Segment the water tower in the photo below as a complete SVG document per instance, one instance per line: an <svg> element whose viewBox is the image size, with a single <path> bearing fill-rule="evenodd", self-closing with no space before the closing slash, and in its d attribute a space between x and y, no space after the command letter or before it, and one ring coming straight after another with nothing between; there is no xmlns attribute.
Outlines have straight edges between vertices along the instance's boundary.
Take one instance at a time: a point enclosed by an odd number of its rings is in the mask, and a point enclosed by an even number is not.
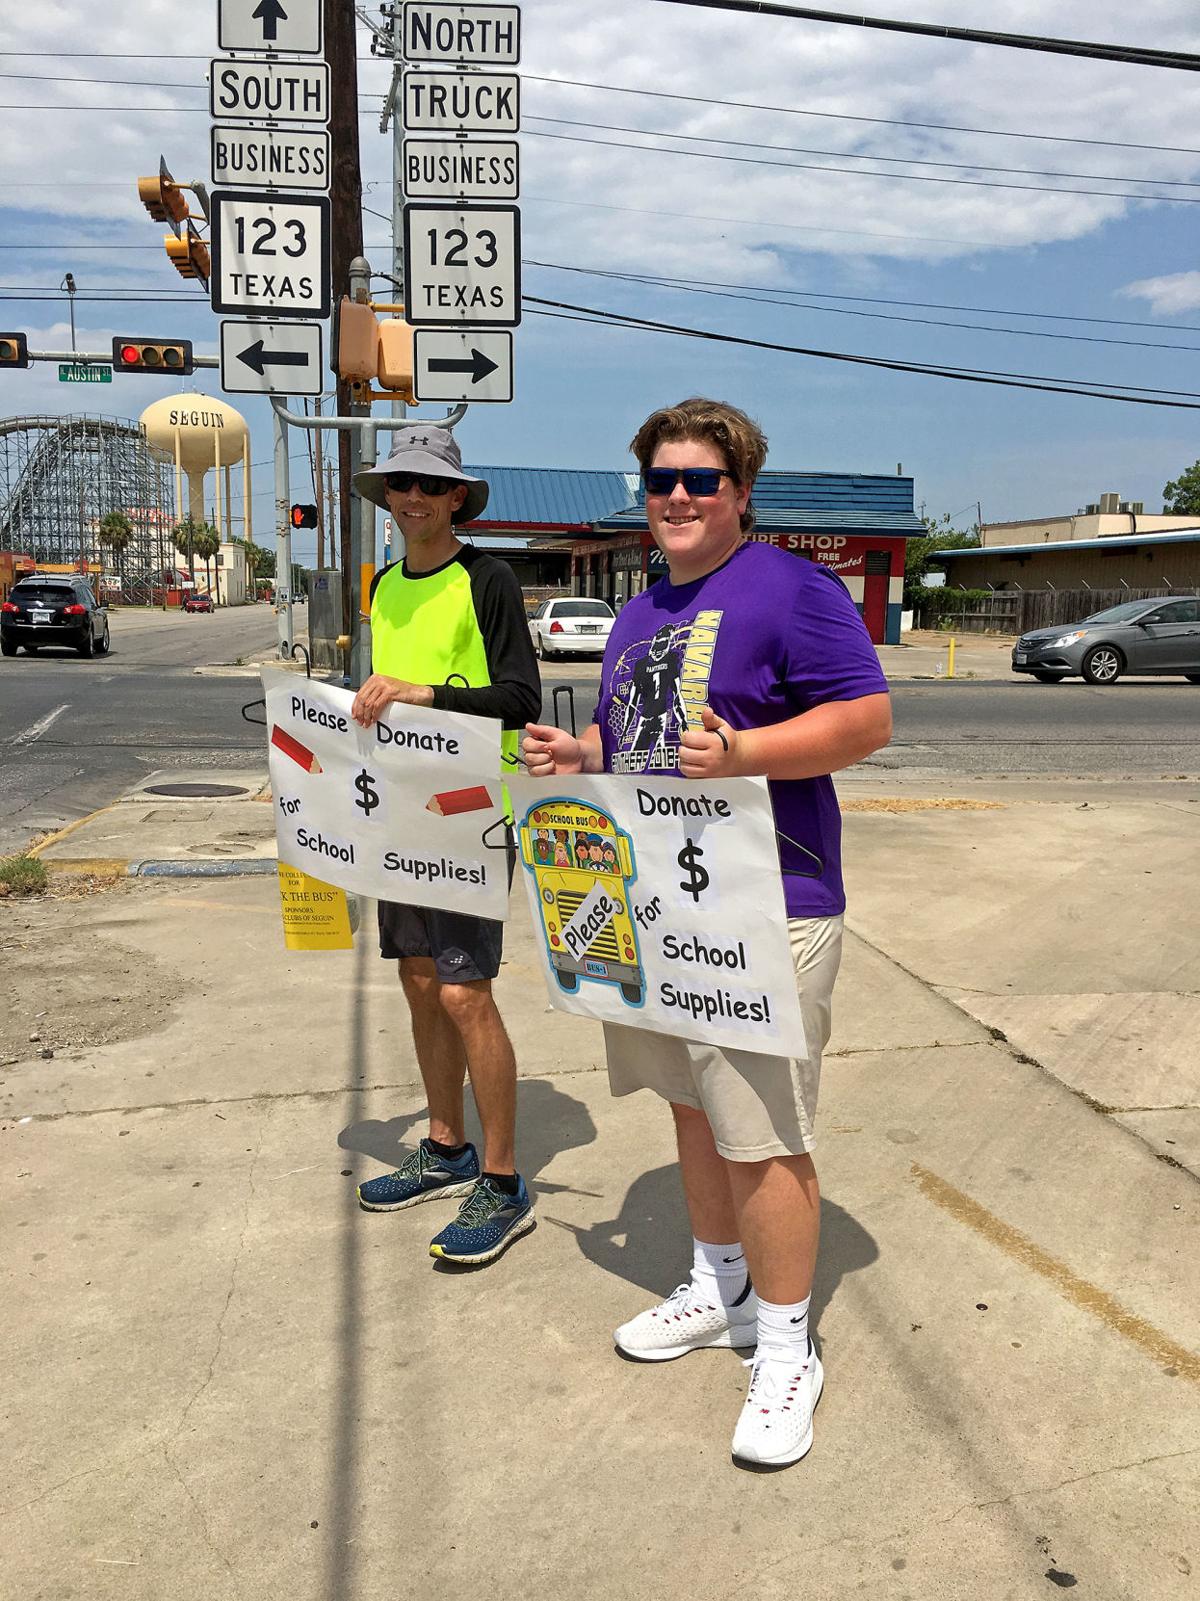
<svg viewBox="0 0 1200 1601"><path fill-rule="evenodd" d="M215 472L215 529L223 542L234 537L230 467L242 462L243 500L240 537L250 540L252 535L249 429L243 416L226 402L199 394L182 394L156 401L141 414L140 421L151 444L166 452L175 462L177 520L189 517L198 522L205 521L204 479L209 471ZM182 480L186 473L189 493L185 512Z"/></svg>

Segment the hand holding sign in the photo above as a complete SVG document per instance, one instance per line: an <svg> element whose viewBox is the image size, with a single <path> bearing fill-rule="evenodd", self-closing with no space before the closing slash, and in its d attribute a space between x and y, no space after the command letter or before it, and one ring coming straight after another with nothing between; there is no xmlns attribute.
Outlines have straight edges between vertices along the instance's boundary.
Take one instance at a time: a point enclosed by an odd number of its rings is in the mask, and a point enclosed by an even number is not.
<svg viewBox="0 0 1200 1601"><path fill-rule="evenodd" d="M712 779L738 776L738 733L728 722L717 716L708 705L701 707L702 728L688 728L681 736L678 766L683 777L694 779Z"/></svg>

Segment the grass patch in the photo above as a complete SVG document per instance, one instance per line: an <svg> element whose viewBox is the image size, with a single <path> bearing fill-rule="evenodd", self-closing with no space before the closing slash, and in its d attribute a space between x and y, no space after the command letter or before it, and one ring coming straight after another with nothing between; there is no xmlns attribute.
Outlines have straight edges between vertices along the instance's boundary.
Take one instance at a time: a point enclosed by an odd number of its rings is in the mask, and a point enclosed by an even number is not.
<svg viewBox="0 0 1200 1601"><path fill-rule="evenodd" d="M48 882L47 869L40 860L25 854L0 859L0 896L41 894L46 890Z"/></svg>

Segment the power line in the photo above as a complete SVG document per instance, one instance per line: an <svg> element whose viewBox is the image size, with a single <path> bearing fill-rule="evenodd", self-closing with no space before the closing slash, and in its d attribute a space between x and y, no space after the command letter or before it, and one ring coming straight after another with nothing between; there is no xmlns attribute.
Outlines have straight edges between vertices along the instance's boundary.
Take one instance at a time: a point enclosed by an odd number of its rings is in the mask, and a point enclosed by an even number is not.
<svg viewBox="0 0 1200 1601"><path fill-rule="evenodd" d="M658 0L658 3L689 5L709 9L780 16L791 19L840 24L944 39L1138 65L1193 71L1200 70L1200 56L1189 53L955 27L845 14L781 4L778 0Z"/></svg>
<svg viewBox="0 0 1200 1601"><path fill-rule="evenodd" d="M917 182L1041 193L1082 195L1091 198L1123 198L1163 204L1200 204L1200 197L1162 196L1116 191L1085 190L1065 187L943 177L927 174L876 173L811 163L778 161L756 157L743 157L699 150L677 150L662 146L632 144L626 141L597 140L578 135L548 133L538 129L526 128L525 133L530 137L580 143L609 148L629 149L649 153L674 155L692 159L705 159L791 170L808 170L897 182Z"/></svg>
<svg viewBox="0 0 1200 1601"><path fill-rule="evenodd" d="M1200 393L1111 384L1103 388L1077 381L989 370L916 363L769 342L693 328L536 297L522 297L536 314L543 314L536 308L549 308L569 314L567 320L592 320L594 324L622 326L635 330L653 331L725 344L741 346L961 381L1024 389L1171 408L1200 410ZM1171 399L1156 396L1189 397Z"/></svg>
<svg viewBox="0 0 1200 1601"><path fill-rule="evenodd" d="M1165 324L1147 320L1107 318L1077 314L1036 312L1017 308L999 308L818 291L810 288L785 289L778 286L751 285L711 280L700 280L668 275L642 274L605 269L591 269L522 257L522 265L625 279L668 287L689 285L698 287L801 296L808 300L831 300L919 309L1006 316L1113 327L1150 329L1162 332L1190 332L1200 334L1200 325ZM149 293L145 287L95 285L77 290L77 300L102 300L108 296L141 296ZM63 300L65 292L52 285L0 284L0 291L33 291L49 300ZM194 299L192 291L180 288L165 290L158 298L165 301L173 297L185 302ZM1147 343L1144 348L1178 348ZM952 327L965 327L970 325L948 324ZM1191 350L1199 347L1177 347Z"/></svg>
<svg viewBox="0 0 1200 1601"><path fill-rule="evenodd" d="M825 156L854 161L876 161L894 165L930 166L945 169L1103 182L1134 182L1175 187L1200 187L1195 180L1174 180L1132 175L1116 175L1004 167L978 162L951 162L913 156L889 157L873 153L805 147L780 146L762 141L748 141L682 133L671 130L648 130L638 127L605 124L579 120L533 116L525 120L565 126L589 128L736 148L776 151L781 153Z"/></svg>
<svg viewBox="0 0 1200 1601"><path fill-rule="evenodd" d="M1195 181L1160 178L1001 167L980 162L968 163L950 162L917 157L890 157L877 154L819 148L779 146L762 141L743 141L658 129L654 130L582 120L535 116L526 120L615 132L629 133L747 149L764 149L858 161L875 160L893 165L904 164L959 170L1109 182L1130 181L1176 187L1198 187ZM204 92L208 85L74 76L0 73L0 79L17 79L21 81L144 87L161 90L180 89ZM905 126L938 127L931 124L897 124L888 119L836 119L876 122ZM790 110L796 114L824 115L820 113L798 113L795 108L746 107L750 109ZM701 100L695 97L662 94L656 97L682 100ZM1153 146L1122 146L1122 148L1161 149ZM536 80L551 83L570 81L545 78ZM989 134L993 130L954 130ZM701 102L737 106L739 102ZM1009 137L1051 137L1016 134ZM1102 144L1116 143L1107 141L1079 141ZM629 93L650 93L646 91L622 91Z"/></svg>
<svg viewBox="0 0 1200 1601"><path fill-rule="evenodd" d="M1074 342L1084 342L1144 349L1200 353L1200 346L1112 338L1095 335L1068 334L1037 329L1008 328L861 310L854 308L807 304L776 298L774 292L765 286L745 285L723 285L694 280L668 278L526 260L521 264L591 276L737 300L747 304L768 305L911 324ZM804 290L786 291L800 296ZM752 293L735 293L747 289Z"/></svg>
<svg viewBox="0 0 1200 1601"><path fill-rule="evenodd" d="M615 93L698 104L708 107L716 106L830 120L860 122L867 124L982 135L991 137L1098 146L1108 148L1200 155L1200 148L1171 146L1039 133L924 122L910 119L891 119L840 112L819 111L792 106L719 99L711 97L522 73L522 80Z"/></svg>

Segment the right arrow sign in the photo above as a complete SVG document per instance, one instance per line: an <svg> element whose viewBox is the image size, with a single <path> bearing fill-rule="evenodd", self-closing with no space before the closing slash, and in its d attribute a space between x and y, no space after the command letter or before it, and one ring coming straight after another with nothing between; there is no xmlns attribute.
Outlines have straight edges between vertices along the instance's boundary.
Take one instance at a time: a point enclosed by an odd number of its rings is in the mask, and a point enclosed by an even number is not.
<svg viewBox="0 0 1200 1601"><path fill-rule="evenodd" d="M506 403L513 400L513 342L511 333L498 331L417 328L414 332L414 391L417 399L424 402L455 401Z"/></svg>

